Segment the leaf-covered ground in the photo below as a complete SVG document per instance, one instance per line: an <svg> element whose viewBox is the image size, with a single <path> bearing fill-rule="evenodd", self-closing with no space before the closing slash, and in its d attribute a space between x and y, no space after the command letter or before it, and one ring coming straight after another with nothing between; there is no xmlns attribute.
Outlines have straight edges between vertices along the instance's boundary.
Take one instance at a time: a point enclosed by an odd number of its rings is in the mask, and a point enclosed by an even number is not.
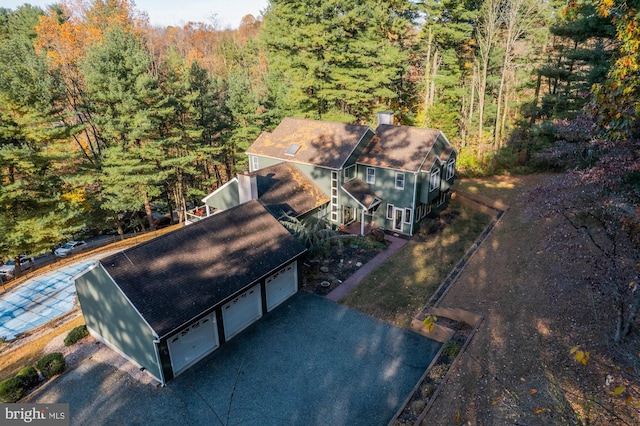
<svg viewBox="0 0 640 426"><path fill-rule="evenodd" d="M522 177L501 177L461 181L461 189L484 195L507 204L510 208L453 285L440 307L462 308L484 315L484 322L468 347L454 373L424 421L423 425L503 425L507 424L526 425L586 424L595 425L634 425L640 418L639 370L640 340L637 329L623 346L611 343L616 319L609 298L589 285L594 273L592 260L597 254L589 244L582 243L584 236L559 216L540 214L540 199L530 196L532 189L554 184L565 175L533 175Z"/></svg>

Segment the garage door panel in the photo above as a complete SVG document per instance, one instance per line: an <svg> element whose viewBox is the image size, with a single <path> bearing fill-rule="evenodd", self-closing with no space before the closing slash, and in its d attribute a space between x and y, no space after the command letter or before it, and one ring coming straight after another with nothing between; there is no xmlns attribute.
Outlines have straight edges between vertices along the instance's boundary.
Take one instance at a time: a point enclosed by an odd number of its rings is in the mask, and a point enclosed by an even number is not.
<svg viewBox="0 0 640 426"><path fill-rule="evenodd" d="M177 374L198 361L217 348L219 345L215 315L211 314L177 333L168 339L168 345L174 374Z"/></svg>
<svg viewBox="0 0 640 426"><path fill-rule="evenodd" d="M257 320L262 317L262 299L260 285L256 285L222 306L222 310L225 338L229 340Z"/></svg>
<svg viewBox="0 0 640 426"><path fill-rule="evenodd" d="M290 297L297 292L297 266L295 262L286 267L266 279L266 283L265 287L266 291L266 297L267 311L271 311Z"/></svg>

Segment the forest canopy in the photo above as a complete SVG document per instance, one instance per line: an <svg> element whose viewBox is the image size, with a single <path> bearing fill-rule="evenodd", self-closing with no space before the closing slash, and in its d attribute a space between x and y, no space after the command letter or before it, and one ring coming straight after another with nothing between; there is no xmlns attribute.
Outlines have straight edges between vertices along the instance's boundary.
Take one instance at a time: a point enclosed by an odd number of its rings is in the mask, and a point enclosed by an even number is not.
<svg viewBox="0 0 640 426"><path fill-rule="evenodd" d="M377 111L393 111L398 124L440 128L459 151L458 169L468 175L584 167L587 152L594 159L599 140L628 141L638 136L639 94L637 8L623 1L447 0L408 1L324 0L311 3L271 0L263 16L245 16L237 29L219 29L214 22L190 22L181 27L153 27L133 3L125 0L64 0L45 9L25 5L12 10L0 8L0 225L4 231L0 253L11 258L19 253L41 254L66 239L111 230L126 232L125 217L136 217L144 228L153 229L153 211L178 212L181 222L185 211L247 166L244 151L262 131L272 130L286 116L374 125Z"/></svg>

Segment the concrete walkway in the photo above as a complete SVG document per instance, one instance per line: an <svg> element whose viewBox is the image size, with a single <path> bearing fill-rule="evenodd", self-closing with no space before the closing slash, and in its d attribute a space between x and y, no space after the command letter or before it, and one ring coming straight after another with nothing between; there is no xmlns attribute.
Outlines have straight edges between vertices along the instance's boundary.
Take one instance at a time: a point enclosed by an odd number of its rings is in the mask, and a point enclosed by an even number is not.
<svg viewBox="0 0 640 426"><path fill-rule="evenodd" d="M328 299L337 302L347 295L352 290L367 276L374 270L378 268L381 264L405 245L406 245L408 241L391 235L385 235L385 239L391 242L387 249L380 253L375 257L364 265L357 271L340 285L325 296Z"/></svg>

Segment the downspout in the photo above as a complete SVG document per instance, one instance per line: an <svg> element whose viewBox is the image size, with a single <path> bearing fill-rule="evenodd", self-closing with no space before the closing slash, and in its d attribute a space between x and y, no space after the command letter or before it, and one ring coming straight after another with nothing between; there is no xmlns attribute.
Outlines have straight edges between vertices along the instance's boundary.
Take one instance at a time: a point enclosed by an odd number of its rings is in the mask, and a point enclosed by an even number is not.
<svg viewBox="0 0 640 426"><path fill-rule="evenodd" d="M413 231L415 220L416 203L417 191L417 185L418 173L420 172L416 172L415 174L414 172L414 184L413 197L412 208L410 224L410 235L413 236Z"/></svg>
<svg viewBox="0 0 640 426"><path fill-rule="evenodd" d="M365 210L366 210L363 205L361 216L361 231L360 235L363 236L364 236L364 231L365 227L364 223L365 219Z"/></svg>
<svg viewBox="0 0 640 426"><path fill-rule="evenodd" d="M162 387L166 386L166 381L164 377L164 372L162 367L162 363L160 362L159 353L159 347L160 339L156 337L153 341L155 349L154 353L155 351L156 362L159 368L161 383L162 381Z"/></svg>

